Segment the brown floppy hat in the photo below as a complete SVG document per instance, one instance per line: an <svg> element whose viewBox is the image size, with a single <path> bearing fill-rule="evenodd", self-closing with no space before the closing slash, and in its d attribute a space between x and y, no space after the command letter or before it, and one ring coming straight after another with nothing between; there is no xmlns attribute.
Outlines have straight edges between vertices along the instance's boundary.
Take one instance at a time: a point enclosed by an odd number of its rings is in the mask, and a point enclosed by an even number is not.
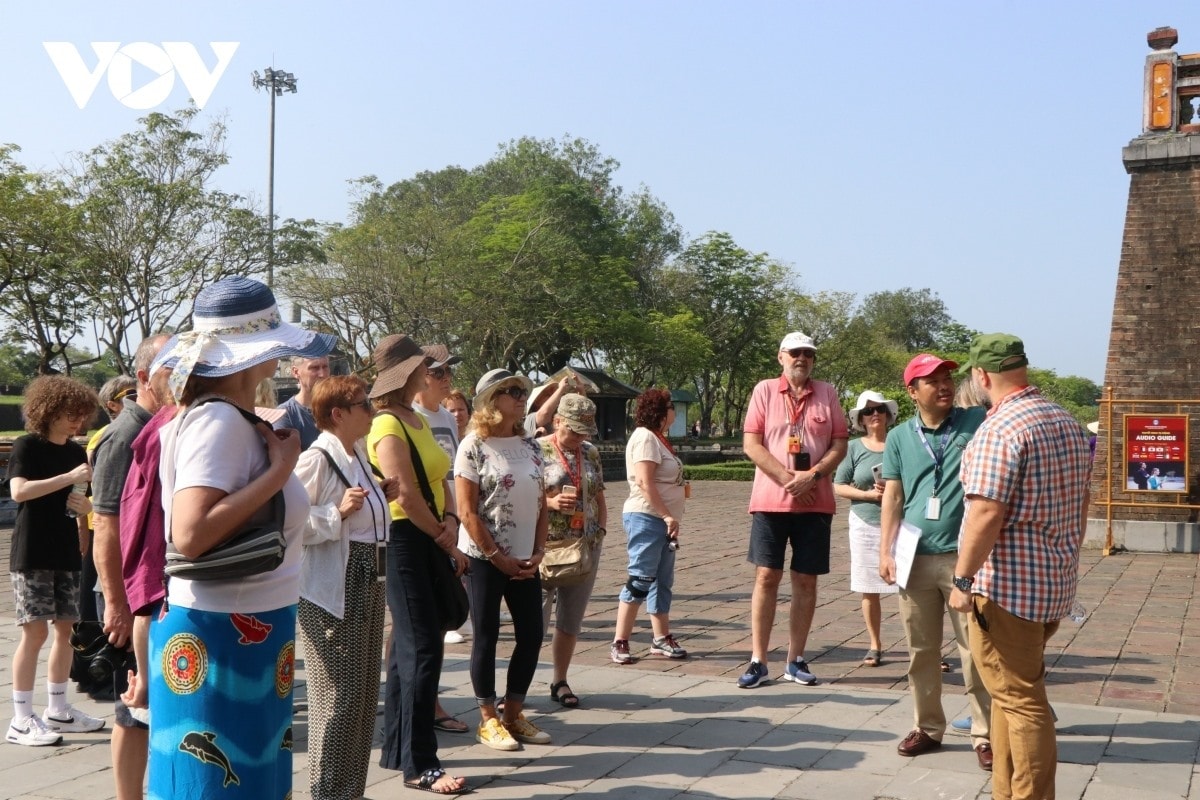
<svg viewBox="0 0 1200 800"><path fill-rule="evenodd" d="M426 359L426 352L406 334L391 334L383 338L373 351L372 358L376 371L376 377L369 394L369 398L373 399L403 388L412 374Z"/></svg>

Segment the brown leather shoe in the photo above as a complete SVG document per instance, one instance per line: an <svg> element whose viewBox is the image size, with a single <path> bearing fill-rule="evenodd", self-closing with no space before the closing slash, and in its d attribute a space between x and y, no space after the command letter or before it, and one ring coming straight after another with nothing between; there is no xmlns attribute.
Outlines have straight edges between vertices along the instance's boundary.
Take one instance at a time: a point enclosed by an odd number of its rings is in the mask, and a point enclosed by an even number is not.
<svg viewBox="0 0 1200 800"><path fill-rule="evenodd" d="M979 765L982 770L991 772L993 765L993 754L992 749L989 743L984 742L974 748L977 755Z"/></svg>
<svg viewBox="0 0 1200 800"><path fill-rule="evenodd" d="M939 749L943 744L939 741L935 740L923 731L919 729L915 729L908 734L897 747L897 751L901 756L914 757Z"/></svg>

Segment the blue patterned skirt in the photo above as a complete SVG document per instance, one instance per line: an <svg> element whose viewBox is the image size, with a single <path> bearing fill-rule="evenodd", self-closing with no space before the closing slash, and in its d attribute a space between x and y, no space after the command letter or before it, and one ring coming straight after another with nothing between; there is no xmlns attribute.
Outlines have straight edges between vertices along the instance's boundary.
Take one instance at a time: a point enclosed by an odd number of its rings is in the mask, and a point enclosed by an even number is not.
<svg viewBox="0 0 1200 800"><path fill-rule="evenodd" d="M149 698L151 720L148 797L157 800L206 800L210 798L253 798L257 800L287 800L292 790L292 695L294 671L296 612L295 605L271 611L248 614L211 613L172 605L166 614L151 621Z"/></svg>

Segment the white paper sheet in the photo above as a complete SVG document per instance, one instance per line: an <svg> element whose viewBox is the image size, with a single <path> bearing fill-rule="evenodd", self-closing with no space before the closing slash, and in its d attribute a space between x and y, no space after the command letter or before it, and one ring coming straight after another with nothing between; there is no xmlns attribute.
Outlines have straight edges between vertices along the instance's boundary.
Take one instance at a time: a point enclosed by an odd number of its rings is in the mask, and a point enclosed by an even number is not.
<svg viewBox="0 0 1200 800"><path fill-rule="evenodd" d="M918 543L922 533L920 529L906 521L902 520L896 540L894 556L896 567L896 581L899 586L906 589Z"/></svg>

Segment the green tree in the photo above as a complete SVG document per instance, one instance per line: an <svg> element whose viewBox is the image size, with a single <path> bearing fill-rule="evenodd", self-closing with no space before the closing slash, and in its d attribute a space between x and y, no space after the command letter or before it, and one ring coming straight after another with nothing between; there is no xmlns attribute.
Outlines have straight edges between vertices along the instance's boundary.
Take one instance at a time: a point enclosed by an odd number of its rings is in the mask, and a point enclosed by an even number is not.
<svg viewBox="0 0 1200 800"><path fill-rule="evenodd" d="M834 385L844 396L852 398L865 389L884 391L899 384L908 354L888 338L884 332L856 312L856 296L847 292L823 292L815 295L795 297L790 314L795 323L793 327L809 334L817 345L817 359L814 371L815 376Z"/></svg>
<svg viewBox="0 0 1200 800"><path fill-rule="evenodd" d="M717 404L721 405L721 419L728 428L743 416L749 391L771 366L771 359L784 332L788 304L795 290L788 269L764 253L753 253L738 245L727 232L709 232L688 245L665 276L677 303L693 314L709 344L712 355L691 378L698 399L701 422L706 429L711 427Z"/></svg>
<svg viewBox="0 0 1200 800"><path fill-rule="evenodd" d="M42 374L59 371L56 362L69 373L74 365L67 347L82 331L82 321L86 318L87 299L75 281L80 261L77 232L77 216L68 201L65 188L55 175L29 172L15 160L16 146L0 146L0 318L5 319L8 336L32 348L37 357L37 373Z"/></svg>
<svg viewBox="0 0 1200 800"><path fill-rule="evenodd" d="M15 342L0 343L0 390L5 394L15 394L21 392L26 384L38 375L38 356L27 348Z"/></svg>
<svg viewBox="0 0 1200 800"><path fill-rule="evenodd" d="M865 297L859 310L859 314L870 328L874 329L897 346L909 352L915 352L934 348L942 328L952 321L943 302L929 289L904 288L896 291L883 291L870 294Z"/></svg>
<svg viewBox="0 0 1200 800"><path fill-rule="evenodd" d="M259 274L266 266L267 222L240 197L214 188L214 176L228 161L224 123L215 120L203 132L191 129L198 110L193 106L169 115L155 112L140 120L138 129L97 147L79 157L69 177L80 224L80 260L71 277L88 306L94 337L122 371L128 371L128 358L141 340L154 332L189 325L192 302L201 287L227 276ZM285 234L281 251L288 254L290 238Z"/></svg>

